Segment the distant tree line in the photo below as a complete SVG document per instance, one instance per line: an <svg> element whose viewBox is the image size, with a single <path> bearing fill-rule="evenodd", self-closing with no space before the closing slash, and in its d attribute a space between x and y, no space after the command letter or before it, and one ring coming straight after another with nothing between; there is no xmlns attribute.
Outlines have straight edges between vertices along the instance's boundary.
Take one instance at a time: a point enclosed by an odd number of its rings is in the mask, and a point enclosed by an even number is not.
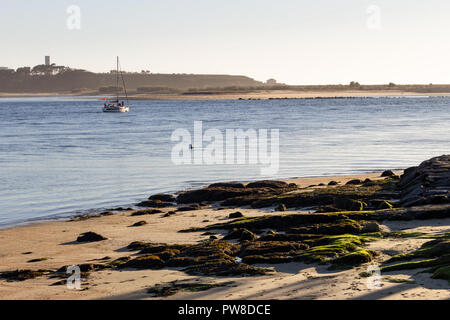
<svg viewBox="0 0 450 320"><path fill-rule="evenodd" d="M15 70L0 70L0 92L60 92L62 91L75 92L83 90L96 90L105 91L107 87L115 86L116 82L116 74L111 72L109 73L95 73L83 70L78 70L67 67L52 65L48 66L44 65L40 65L33 67L22 67ZM144 93L147 92L176 92L180 90L188 90L189 88L226 87L231 86L244 87L261 85L263 83L245 76L215 75L175 74L157 74L146 72L137 73L124 73L124 78L126 83L127 89L134 90Z"/></svg>

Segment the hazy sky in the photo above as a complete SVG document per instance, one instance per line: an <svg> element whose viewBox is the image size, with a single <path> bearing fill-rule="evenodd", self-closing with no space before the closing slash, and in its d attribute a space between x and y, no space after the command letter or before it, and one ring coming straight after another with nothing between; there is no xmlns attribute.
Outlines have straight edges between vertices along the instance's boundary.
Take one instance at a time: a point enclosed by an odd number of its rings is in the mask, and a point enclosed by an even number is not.
<svg viewBox="0 0 450 320"><path fill-rule="evenodd" d="M130 71L149 70L161 73L183 73L236 74L247 75L258 80L273 78L288 84L347 83L353 80L363 83L450 83L450 0L373 0L308 0L135 0L0 0L0 29L1 34L0 65L9 67L30 66L43 63L45 55L50 55L54 63L95 71L108 71L114 68L116 55L120 55L123 69ZM76 4L81 10L80 29L70 30L67 26L68 15L67 8Z"/></svg>

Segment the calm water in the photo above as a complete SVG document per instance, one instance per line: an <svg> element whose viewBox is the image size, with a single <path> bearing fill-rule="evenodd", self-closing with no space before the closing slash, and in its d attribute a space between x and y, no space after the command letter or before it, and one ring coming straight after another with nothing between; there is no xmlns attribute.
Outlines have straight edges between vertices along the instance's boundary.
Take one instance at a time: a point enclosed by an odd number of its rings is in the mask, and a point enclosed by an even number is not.
<svg viewBox="0 0 450 320"><path fill-rule="evenodd" d="M117 206L126 206L141 200L156 192L174 191L204 183L216 181L261 179L260 166L255 165L175 166L171 160L171 133L178 128L184 128L192 132L194 120L203 120L204 129L215 128L223 130L229 128L280 129L280 168L278 174L268 178L280 178L359 173L389 168L403 168L417 164L425 159L450 152L450 98L442 97L400 98L234 101L135 101L129 114L106 114L101 112L101 102L92 100L51 98L39 99L0 99L0 228L31 220L63 217L86 210Z"/></svg>

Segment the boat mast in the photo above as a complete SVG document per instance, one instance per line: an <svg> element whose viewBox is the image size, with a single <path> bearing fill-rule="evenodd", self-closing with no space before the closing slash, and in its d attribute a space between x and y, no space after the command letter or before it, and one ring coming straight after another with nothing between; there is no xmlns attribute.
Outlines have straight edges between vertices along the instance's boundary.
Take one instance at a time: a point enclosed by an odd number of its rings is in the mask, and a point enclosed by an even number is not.
<svg viewBox="0 0 450 320"><path fill-rule="evenodd" d="M127 103L127 107L129 104L128 97L126 88L124 79L122 71L120 69L120 73L122 81L123 87L126 97Z"/></svg>
<svg viewBox="0 0 450 320"><path fill-rule="evenodd" d="M116 89L117 101L117 105L119 102L119 58L117 55L117 63L116 80Z"/></svg>

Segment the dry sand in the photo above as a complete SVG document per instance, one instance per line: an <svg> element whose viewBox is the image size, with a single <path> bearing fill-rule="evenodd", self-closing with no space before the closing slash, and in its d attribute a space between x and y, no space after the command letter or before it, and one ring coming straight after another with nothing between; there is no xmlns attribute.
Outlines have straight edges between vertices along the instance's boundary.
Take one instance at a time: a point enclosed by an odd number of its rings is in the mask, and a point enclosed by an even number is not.
<svg viewBox="0 0 450 320"><path fill-rule="evenodd" d="M188 275L178 269L131 271L108 270L91 273L87 281L83 281L81 291L70 290L64 285L50 286L58 280L42 277L21 282L8 282L0 279L0 299L152 299L145 291L152 285L184 280L218 283L233 281L233 285L196 293L180 292L166 299L373 299L450 299L449 281L431 279L429 274L421 274L418 269L411 272L395 272L382 275L382 287L370 290L367 286L367 279L358 276L368 265L350 270L336 272L328 271L326 266L290 263L271 266L276 272L268 275L257 277L201 277ZM56 269L64 265L73 265L93 262L106 256L117 258L130 254L125 247L133 241L161 242L170 244L179 243L192 243L209 238L199 233L178 233L181 229L203 226L220 221L226 220L228 215L237 210L208 208L196 211L180 212L169 217L163 217L164 213L158 215L131 217L129 212L123 212L110 216L98 217L80 221L64 221L48 222L0 230L0 271L19 269ZM407 251L418 248L426 239L385 239L368 244L370 247L382 252L377 258L378 263L388 259L390 254ZM450 219L440 220L397 222L389 222L384 227L393 230L419 231L429 233L450 231ZM374 174L342 177L327 177L293 180L302 187L336 180L343 183L354 178L379 177L379 173ZM105 241L82 244L75 242L78 235L89 230L109 238ZM238 209L247 216L255 216L267 214L270 210ZM394 283L389 277L409 279L409 283ZM139 227L130 227L134 222L145 220L149 224ZM48 260L32 263L26 261L40 258L48 258ZM174 208L164 208L165 213Z"/></svg>

